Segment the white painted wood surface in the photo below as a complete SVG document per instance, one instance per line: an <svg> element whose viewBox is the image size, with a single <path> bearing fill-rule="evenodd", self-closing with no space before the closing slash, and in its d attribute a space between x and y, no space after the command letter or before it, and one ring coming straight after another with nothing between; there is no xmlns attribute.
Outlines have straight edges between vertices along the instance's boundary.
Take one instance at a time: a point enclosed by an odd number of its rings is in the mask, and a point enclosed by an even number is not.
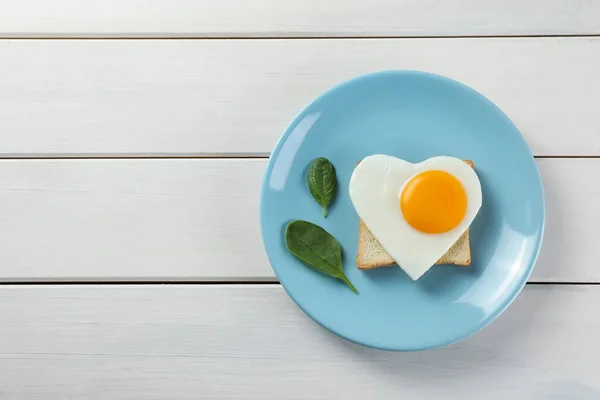
<svg viewBox="0 0 600 400"><path fill-rule="evenodd" d="M0 241L6 243L0 255L0 274L5 280L34 278L126 280L223 279L273 278L273 273L266 258L260 235L258 215L258 193L266 160L5 160L0 163Z"/></svg>
<svg viewBox="0 0 600 400"><path fill-rule="evenodd" d="M210 286L125 286L21 286L0 288L0 364L1 398L11 400L83 399L91 400L234 399L399 399L475 399L504 400L508 398L541 400L560 399L592 400L600 397L600 344L598 337L600 321L593 305L600 303L600 290L586 286L527 286L514 304L494 323L465 341L434 351L403 353L375 351L339 339L310 320L296 307L278 285Z"/></svg>
<svg viewBox="0 0 600 400"><path fill-rule="evenodd" d="M153 160L0 160L0 240L3 249L0 253L0 279L6 281L73 280L275 280L274 275L263 249L258 218L259 192L266 159L197 160L190 159ZM600 159L537 159L546 191L548 220L542 253L531 280L538 282L600 282L598 239L600 186L593 183L600 174Z"/></svg>
<svg viewBox="0 0 600 400"><path fill-rule="evenodd" d="M538 156L600 156L600 1L592 0L372 0L232 0L228 1L200 0L0 0L0 87L0 158L28 158L0 162L0 282L102 281L275 281L261 243L258 221L259 187L266 159L227 159L231 156L266 156L293 115L323 90L358 74L386 69L418 69L449 76L481 91L509 115ZM593 305L600 303L600 285L527 285L515 303L490 326L469 339L443 349L417 353L393 353L370 350L341 340L304 316L277 284L201 284L165 285L0 285L0 400L363 399L556 399L595 400L600 398L600 321ZM547 227L542 253L530 282L600 283L598 234L600 158L537 159L547 196ZM151 159L160 156L215 156L221 159ZM116 159L84 159L92 155Z"/></svg>
<svg viewBox="0 0 600 400"><path fill-rule="evenodd" d="M100 2L88 0L3 0L0 4L0 35L7 37L69 37L73 36L92 37L154 37L215 37L242 36L246 37L343 36L448 36L592 34L600 33L600 3L594 0L530 0L525 2L518 0L491 1L471 0L374 0L366 2L361 0L295 0L291 1L271 0L231 0L225 1L201 0L107 0Z"/></svg>
<svg viewBox="0 0 600 400"><path fill-rule="evenodd" d="M596 111L600 100L600 38L501 38L494 39L292 40L0 40L0 156L47 155L195 155L268 154L282 131L300 109L325 89L358 74L385 69L418 69L442 74L466 83L490 98L513 120L537 155L600 155L600 114Z"/></svg>

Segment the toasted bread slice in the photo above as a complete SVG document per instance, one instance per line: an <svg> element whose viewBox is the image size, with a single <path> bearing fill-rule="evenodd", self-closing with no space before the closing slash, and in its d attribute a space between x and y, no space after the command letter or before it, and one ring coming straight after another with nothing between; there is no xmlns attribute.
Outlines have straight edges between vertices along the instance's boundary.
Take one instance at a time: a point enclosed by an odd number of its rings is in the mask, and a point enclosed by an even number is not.
<svg viewBox="0 0 600 400"><path fill-rule="evenodd" d="M359 239L358 252L356 260L357 267L362 270L366 270L386 266L391 266L396 264L394 260L385 250L373 235L365 224L361 220L359 223ZM471 259L469 237L469 231L468 228L457 241L435 264L450 264L464 266L470 265Z"/></svg>
<svg viewBox="0 0 600 400"><path fill-rule="evenodd" d="M359 222L359 235L358 252L356 260L357 267L362 270L367 270L385 266L391 266L396 264L394 260L385 250L373 235L361 219ZM455 243L435 264L450 264L462 266L468 266L471 262L471 258L469 238L469 229L467 229L459 239ZM469 160L464 161L474 169L474 163Z"/></svg>

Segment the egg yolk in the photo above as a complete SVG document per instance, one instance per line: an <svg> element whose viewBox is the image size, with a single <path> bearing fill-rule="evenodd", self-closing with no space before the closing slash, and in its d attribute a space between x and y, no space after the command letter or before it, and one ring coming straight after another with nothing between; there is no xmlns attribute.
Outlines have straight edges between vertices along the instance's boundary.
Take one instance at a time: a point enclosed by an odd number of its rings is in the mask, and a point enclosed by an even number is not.
<svg viewBox="0 0 600 400"><path fill-rule="evenodd" d="M432 170L418 174L407 183L400 197L400 207L405 219L410 226L421 232L431 234L440 234L451 230L460 224L466 214L467 206L467 196L463 186L459 180L447 172L436 170Z"/></svg>

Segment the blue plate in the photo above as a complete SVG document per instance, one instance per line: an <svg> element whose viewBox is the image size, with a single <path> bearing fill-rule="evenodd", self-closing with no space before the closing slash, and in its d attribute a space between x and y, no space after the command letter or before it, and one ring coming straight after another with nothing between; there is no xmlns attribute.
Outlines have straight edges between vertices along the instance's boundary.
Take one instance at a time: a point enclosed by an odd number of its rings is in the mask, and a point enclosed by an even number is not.
<svg viewBox="0 0 600 400"><path fill-rule="evenodd" d="M469 336L495 319L517 296L531 273L541 245L545 215L543 190L539 174L531 152L519 132L506 115L482 95L458 82L433 74L411 71L387 71L362 76L338 85L317 98L300 113L288 127L272 153L262 184L260 214L263 240L271 265L286 291L302 310L324 327L344 338L371 347L389 350L418 350L442 346ZM398 266L361 271L355 265L359 220L348 196L348 183L356 163L366 156L377 153L389 154L412 162L419 162L433 156L444 155L473 160L482 185L483 205L471 228L472 265L468 267L436 265L415 283ZM342 246L344 271L360 293L355 295L342 282L321 274L304 265L287 251L284 238L285 226L294 219L304 219L320 225L338 239ZM312 160L321 156L328 158L335 165L338 181L338 192L325 220L322 216L322 209L311 196L306 185L307 168Z"/></svg>

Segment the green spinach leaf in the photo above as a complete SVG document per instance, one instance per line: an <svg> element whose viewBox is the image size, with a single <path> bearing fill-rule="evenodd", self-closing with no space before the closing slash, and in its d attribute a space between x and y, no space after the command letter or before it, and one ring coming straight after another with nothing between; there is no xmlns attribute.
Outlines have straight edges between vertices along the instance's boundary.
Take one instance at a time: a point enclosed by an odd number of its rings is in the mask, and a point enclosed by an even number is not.
<svg viewBox="0 0 600 400"><path fill-rule="evenodd" d="M289 251L307 265L320 272L340 280L347 284L354 293L358 293L357 290L347 278L343 272L342 267L342 253L340 244L332 235L319 226L309 222L301 220L295 220L288 224L286 231L286 244Z"/></svg>
<svg viewBox="0 0 600 400"><path fill-rule="evenodd" d="M327 215L327 207L331 202L335 195L337 186L335 169L332 163L324 157L321 157L314 160L309 167L307 181L310 192L318 203L323 206L323 214L325 218Z"/></svg>

